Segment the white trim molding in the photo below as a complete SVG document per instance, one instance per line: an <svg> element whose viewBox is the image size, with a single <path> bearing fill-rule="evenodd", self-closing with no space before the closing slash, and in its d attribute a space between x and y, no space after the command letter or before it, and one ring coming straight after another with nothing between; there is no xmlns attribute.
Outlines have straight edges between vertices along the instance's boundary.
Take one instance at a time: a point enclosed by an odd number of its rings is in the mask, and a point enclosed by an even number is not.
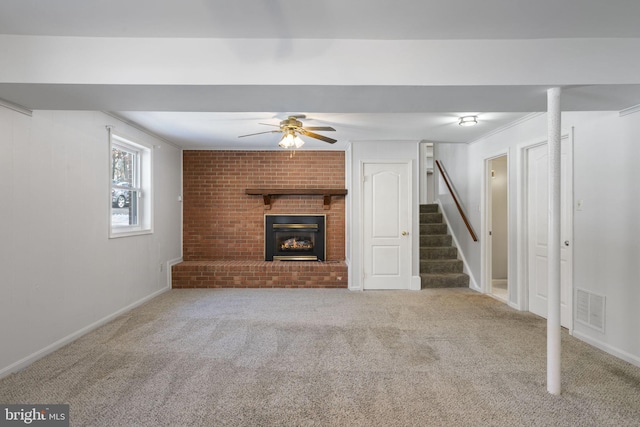
<svg viewBox="0 0 640 427"><path fill-rule="evenodd" d="M640 112L640 104L633 106L620 111L619 114L620 117L624 117L624 116L639 112Z"/></svg>
<svg viewBox="0 0 640 427"><path fill-rule="evenodd" d="M491 263L492 257L489 233L491 230L491 217L492 207L488 203L491 192L490 178L490 162L495 159L505 156L507 159L507 186L506 190L507 196L507 254L512 255L511 246L511 198L510 191L513 184L511 182L511 149L508 147L484 157L482 167L481 194L481 231L480 236L481 250L481 282L480 286L481 292L488 294L492 293ZM512 263L509 255L507 262L507 283L514 284L514 280L511 267ZM513 288L509 288L509 292L507 296L507 301L510 306L517 308L517 304L512 304L511 299L513 292Z"/></svg>
<svg viewBox="0 0 640 427"><path fill-rule="evenodd" d="M485 139L489 137L500 133L508 129L519 125L525 122L535 118L542 115L546 114L546 112L534 112L536 113L531 113L524 116L510 123L495 129L469 142L466 144L470 145Z"/></svg>
<svg viewBox="0 0 640 427"><path fill-rule="evenodd" d="M107 111L101 111L106 115L118 120L152 137L160 140L171 146L180 150L183 150L183 147L179 146L174 142L167 139L136 123L129 120L121 116L115 112Z"/></svg>
<svg viewBox="0 0 640 427"><path fill-rule="evenodd" d="M576 338L605 352L621 359L636 366L640 367L640 357L639 357L610 345L585 334L574 329L572 335Z"/></svg>
<svg viewBox="0 0 640 427"><path fill-rule="evenodd" d="M165 263L166 267L166 272L167 286L168 288L172 288L172 266L173 266L182 262L183 262L183 258L181 257L171 260L170 260Z"/></svg>
<svg viewBox="0 0 640 427"><path fill-rule="evenodd" d="M0 98L0 106L3 107L10 109L17 112L28 116L31 117L33 116L33 111L22 106L11 102Z"/></svg>

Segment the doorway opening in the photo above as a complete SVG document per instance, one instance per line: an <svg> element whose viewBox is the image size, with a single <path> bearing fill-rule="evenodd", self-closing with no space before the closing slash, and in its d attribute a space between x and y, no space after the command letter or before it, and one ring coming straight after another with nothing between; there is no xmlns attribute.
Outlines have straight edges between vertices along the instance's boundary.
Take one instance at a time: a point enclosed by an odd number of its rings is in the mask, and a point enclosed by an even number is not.
<svg viewBox="0 0 640 427"><path fill-rule="evenodd" d="M430 142L420 142L420 164L421 168L420 177L420 204L433 204L435 200L435 181L436 181L434 173L434 143Z"/></svg>
<svg viewBox="0 0 640 427"><path fill-rule="evenodd" d="M485 261L486 271L485 278L487 285L485 291L507 304L509 300L509 277L508 272L509 256L508 243L509 239L508 198L509 177L508 172L508 156L504 154L486 160L485 165L486 198L485 203L486 225L485 230L486 244L485 251L486 257Z"/></svg>

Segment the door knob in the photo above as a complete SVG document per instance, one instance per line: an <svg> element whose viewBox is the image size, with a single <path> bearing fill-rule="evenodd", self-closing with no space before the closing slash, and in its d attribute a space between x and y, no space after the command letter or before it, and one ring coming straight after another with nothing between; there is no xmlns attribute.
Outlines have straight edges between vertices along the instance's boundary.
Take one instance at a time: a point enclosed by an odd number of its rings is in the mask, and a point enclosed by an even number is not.
<svg viewBox="0 0 640 427"><path fill-rule="evenodd" d="M401 236L405 236L409 234L408 233L407 231L403 231L401 234L403 235Z"/></svg>
<svg viewBox="0 0 640 427"><path fill-rule="evenodd" d="M564 243L565 246L569 246L569 241L567 240L565 240Z"/></svg>

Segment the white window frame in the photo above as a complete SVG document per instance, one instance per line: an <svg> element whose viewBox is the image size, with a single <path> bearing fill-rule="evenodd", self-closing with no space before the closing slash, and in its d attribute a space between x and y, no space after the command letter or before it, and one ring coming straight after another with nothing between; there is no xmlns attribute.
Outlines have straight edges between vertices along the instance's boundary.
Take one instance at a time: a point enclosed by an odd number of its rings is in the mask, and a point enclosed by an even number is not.
<svg viewBox="0 0 640 427"><path fill-rule="evenodd" d="M138 142L134 142L130 139L114 133L109 129L109 200L109 238L116 238L149 234L153 233L153 193L152 188L153 146ZM137 225L115 225L111 222L113 218L112 191L115 188L112 181L113 159L113 147L128 151L136 154L133 182L131 187L123 187L119 189L131 191L132 196L137 194Z"/></svg>

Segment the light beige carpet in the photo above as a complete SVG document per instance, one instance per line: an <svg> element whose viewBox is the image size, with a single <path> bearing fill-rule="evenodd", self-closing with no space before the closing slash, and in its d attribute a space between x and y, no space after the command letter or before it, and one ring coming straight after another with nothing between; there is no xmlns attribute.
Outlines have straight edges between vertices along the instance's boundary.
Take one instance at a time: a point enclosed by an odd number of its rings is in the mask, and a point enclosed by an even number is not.
<svg viewBox="0 0 640 427"><path fill-rule="evenodd" d="M489 297L464 289L438 289L415 292L356 292L322 289L200 289L172 290L74 342L0 382L0 403L69 403L73 426L528 426L640 426L640 370L563 333L563 394L558 397L545 392L545 321L528 313L518 312Z"/></svg>

